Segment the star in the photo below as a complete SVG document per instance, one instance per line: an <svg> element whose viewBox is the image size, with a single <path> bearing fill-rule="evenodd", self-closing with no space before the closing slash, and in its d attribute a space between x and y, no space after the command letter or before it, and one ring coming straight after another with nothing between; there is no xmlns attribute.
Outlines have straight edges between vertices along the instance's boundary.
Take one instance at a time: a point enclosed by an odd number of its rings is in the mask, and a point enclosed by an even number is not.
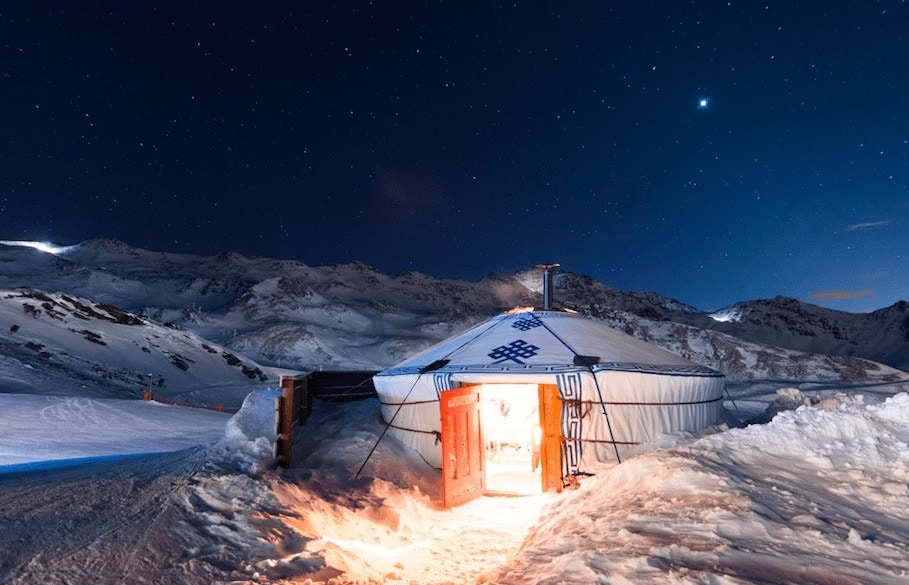
<svg viewBox="0 0 909 585"><path fill-rule="evenodd" d="M701 98L698 103L698 108L701 109L705 109L707 108L709 104L709 100L706 98Z"/></svg>

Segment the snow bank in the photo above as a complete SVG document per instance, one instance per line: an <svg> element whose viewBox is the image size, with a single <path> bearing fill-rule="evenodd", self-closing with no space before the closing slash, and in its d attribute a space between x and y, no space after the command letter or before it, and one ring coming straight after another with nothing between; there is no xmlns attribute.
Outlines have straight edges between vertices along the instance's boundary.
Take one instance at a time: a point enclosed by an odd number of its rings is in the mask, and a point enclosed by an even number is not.
<svg viewBox="0 0 909 585"><path fill-rule="evenodd" d="M490 584L585 582L636 583L909 583L909 517L905 505L909 498L909 394L899 394L878 405L864 405L862 398L843 394L778 414L770 423L725 431L670 449L651 452L602 470L546 510L515 559L489 577ZM787 391L780 397L800 402L804 397Z"/></svg>
<svg viewBox="0 0 909 585"><path fill-rule="evenodd" d="M223 437L213 447L212 454L226 463L230 463L236 469L250 475L256 475L265 470L274 466L274 445L276 438L276 401L281 395L281 388L268 388L253 391L245 398L239 411L228 420Z"/></svg>

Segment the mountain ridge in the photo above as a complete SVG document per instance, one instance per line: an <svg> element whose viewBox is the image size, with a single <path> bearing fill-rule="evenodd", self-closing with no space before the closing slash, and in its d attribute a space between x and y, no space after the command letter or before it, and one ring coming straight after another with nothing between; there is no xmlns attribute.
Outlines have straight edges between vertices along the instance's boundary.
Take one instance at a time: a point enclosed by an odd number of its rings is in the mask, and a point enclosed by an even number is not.
<svg viewBox="0 0 909 585"><path fill-rule="evenodd" d="M0 288L29 287L92 299L162 323L174 324L263 365L291 369L382 369L455 333L512 307L541 305L542 282L538 269L525 269L511 276L491 274L475 281L442 279L411 271L391 277L362 262L314 267L296 261L246 257L232 253L209 257L145 251L114 240L91 240L54 254L0 244L0 265L10 268L0 275ZM909 368L909 347L906 330L909 319L909 303L903 302L870 314L843 313L792 300L750 301L733 305L723 314L739 316L722 322L717 316L652 292L616 291L586 275L562 271L555 276L555 304L603 320L617 328L726 373L730 379L761 378L796 379L805 372L815 371L817 376L850 378L900 376L875 362Z"/></svg>

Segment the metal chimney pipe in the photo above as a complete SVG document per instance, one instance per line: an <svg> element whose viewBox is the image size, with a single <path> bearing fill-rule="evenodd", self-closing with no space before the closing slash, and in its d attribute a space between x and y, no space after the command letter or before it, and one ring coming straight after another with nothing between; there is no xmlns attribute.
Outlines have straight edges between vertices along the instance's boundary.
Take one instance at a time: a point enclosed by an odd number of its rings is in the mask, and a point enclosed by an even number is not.
<svg viewBox="0 0 909 585"><path fill-rule="evenodd" d="M543 310L552 310L553 277L554 269L560 266L558 263L540 264L543 269Z"/></svg>

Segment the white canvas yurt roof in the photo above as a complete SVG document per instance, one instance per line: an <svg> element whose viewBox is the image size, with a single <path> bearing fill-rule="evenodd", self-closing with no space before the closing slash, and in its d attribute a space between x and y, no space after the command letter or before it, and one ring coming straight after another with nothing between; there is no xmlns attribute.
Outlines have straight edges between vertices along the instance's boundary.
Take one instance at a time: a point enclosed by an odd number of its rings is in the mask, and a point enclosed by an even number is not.
<svg viewBox="0 0 909 585"><path fill-rule="evenodd" d="M562 402L578 407L574 427L568 415L563 422L565 438L579 443L572 471L577 473L584 459L614 459L623 450L668 432L694 430L716 423L721 419L724 377L719 373L576 313L556 310L519 309L503 313L465 332L444 341L375 376L374 382L383 406L383 416L395 436L419 451L427 461L438 467L439 394L463 384L517 383L558 385Z"/></svg>
<svg viewBox="0 0 909 585"><path fill-rule="evenodd" d="M621 332L602 323L573 312L547 310L517 309L499 315L475 327L423 351L386 371L380 375L404 374L409 370L416 371L438 360L447 359L449 363L443 368L448 371L513 373L550 372L557 368L589 370L576 364L578 355L599 358L596 369L673 372L717 373L677 355Z"/></svg>

